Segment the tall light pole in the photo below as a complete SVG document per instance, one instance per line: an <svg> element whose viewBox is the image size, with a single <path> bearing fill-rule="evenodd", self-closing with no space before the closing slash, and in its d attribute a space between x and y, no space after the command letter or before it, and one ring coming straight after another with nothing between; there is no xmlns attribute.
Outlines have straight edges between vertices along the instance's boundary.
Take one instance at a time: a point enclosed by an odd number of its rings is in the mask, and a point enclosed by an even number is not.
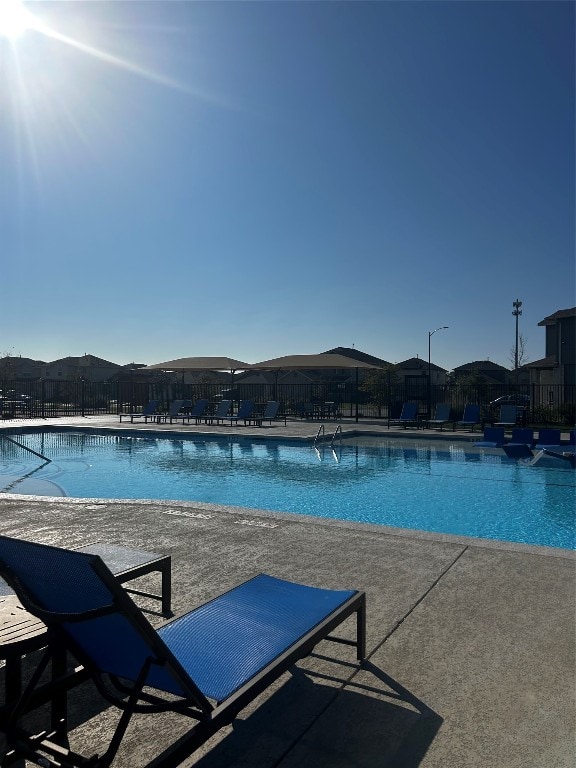
<svg viewBox="0 0 576 768"><path fill-rule="evenodd" d="M514 308L512 314L515 318L515 362L516 382L516 386L518 386L519 374L518 375L519 361L519 316L522 315L522 311L520 308L523 302L517 299L513 303Z"/></svg>
<svg viewBox="0 0 576 768"><path fill-rule="evenodd" d="M428 333L428 375L427 398L427 412L428 418L431 418L431 338L433 334L440 330L448 329L448 326L442 326Z"/></svg>

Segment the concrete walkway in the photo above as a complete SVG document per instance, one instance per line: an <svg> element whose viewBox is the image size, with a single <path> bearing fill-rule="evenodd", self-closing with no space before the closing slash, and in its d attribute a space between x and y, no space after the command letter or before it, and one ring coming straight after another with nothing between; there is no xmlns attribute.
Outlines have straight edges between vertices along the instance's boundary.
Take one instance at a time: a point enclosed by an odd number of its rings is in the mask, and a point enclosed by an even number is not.
<svg viewBox="0 0 576 768"><path fill-rule="evenodd" d="M191 608L261 571L319 586L361 588L367 591L369 660L361 669L356 665L351 649L323 643L240 716L235 726L224 730L182 765L209 768L416 768L496 768L575 768L575 557L568 551L454 537L197 503L101 501L0 495L0 533L71 547L98 541L123 544L173 555L173 606L176 614ZM140 715L131 727L114 765L120 768L142 768L185 730L187 723L175 715ZM92 753L102 749L118 714L103 707L87 685L72 694L73 748ZM299 422L293 426L275 425L257 433L307 438L316 433L318 425ZM153 624L162 620L139 597ZM450 434L450 438L470 440L470 435ZM106 420L100 418L89 423L106 427ZM108 419L109 428L118 428L118 422ZM372 425L371 431L389 431Z"/></svg>

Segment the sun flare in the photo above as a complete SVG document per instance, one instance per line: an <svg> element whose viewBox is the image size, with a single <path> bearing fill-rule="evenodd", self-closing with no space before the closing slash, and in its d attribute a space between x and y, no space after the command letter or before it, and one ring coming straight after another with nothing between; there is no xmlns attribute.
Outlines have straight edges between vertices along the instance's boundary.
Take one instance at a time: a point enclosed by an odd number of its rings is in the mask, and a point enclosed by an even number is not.
<svg viewBox="0 0 576 768"><path fill-rule="evenodd" d="M2 0L0 3L0 37L4 37L10 39L16 39L28 29L35 27L35 18L24 6L22 0Z"/></svg>

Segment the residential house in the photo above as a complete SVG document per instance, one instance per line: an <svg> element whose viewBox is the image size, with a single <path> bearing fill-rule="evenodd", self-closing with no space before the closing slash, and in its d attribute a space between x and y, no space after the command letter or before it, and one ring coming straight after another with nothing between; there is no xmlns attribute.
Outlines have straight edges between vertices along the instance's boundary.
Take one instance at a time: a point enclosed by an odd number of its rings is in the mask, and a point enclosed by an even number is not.
<svg viewBox="0 0 576 768"><path fill-rule="evenodd" d="M7 380L36 380L41 379L46 362L35 360L28 358L8 355L0 359L0 379Z"/></svg>
<svg viewBox="0 0 576 768"><path fill-rule="evenodd" d="M539 327L545 327L545 359L526 366L540 372L539 376L545 378L547 383L564 386L576 386L576 307L568 309L560 310L545 318L538 323Z"/></svg>
<svg viewBox="0 0 576 768"><path fill-rule="evenodd" d="M544 318L538 325L545 328L545 357L522 366L519 370L519 378L520 382L531 386L535 404L552 406L574 401L576 396L576 307L558 311Z"/></svg>
<svg viewBox="0 0 576 768"><path fill-rule="evenodd" d="M91 382L107 382L123 367L119 365L105 360L89 354L86 354L80 357L67 357L52 362L45 365L43 373L43 378L50 379L57 379L71 381L82 379Z"/></svg>
<svg viewBox="0 0 576 768"><path fill-rule="evenodd" d="M505 385L511 382L511 371L503 366L488 360L470 362L454 368L453 373L454 382L458 384L458 379L469 376L473 374L477 374L481 376L485 384L495 385L500 384Z"/></svg>
<svg viewBox="0 0 576 768"><path fill-rule="evenodd" d="M414 384L417 388L422 386L422 382L427 380L430 369L430 386L444 386L447 382L447 370L433 363L428 364L428 361L418 357L413 357L396 364L395 369L396 380L403 383L407 386Z"/></svg>

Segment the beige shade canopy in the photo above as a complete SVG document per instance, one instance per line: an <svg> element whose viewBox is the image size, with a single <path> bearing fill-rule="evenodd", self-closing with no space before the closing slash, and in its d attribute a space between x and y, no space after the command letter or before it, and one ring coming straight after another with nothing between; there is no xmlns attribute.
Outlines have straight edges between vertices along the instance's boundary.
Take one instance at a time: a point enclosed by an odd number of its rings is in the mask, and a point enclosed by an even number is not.
<svg viewBox="0 0 576 768"><path fill-rule="evenodd" d="M176 370L180 371L199 370L238 370L247 369L252 366L244 362L227 357L209 357L187 357L159 363L147 366L140 370Z"/></svg>
<svg viewBox="0 0 576 768"><path fill-rule="evenodd" d="M339 354L321 353L319 354L310 354L290 355L261 362L248 366L251 369L306 369L323 368L336 369L341 368L356 369L360 368L365 369L375 369L379 367Z"/></svg>

